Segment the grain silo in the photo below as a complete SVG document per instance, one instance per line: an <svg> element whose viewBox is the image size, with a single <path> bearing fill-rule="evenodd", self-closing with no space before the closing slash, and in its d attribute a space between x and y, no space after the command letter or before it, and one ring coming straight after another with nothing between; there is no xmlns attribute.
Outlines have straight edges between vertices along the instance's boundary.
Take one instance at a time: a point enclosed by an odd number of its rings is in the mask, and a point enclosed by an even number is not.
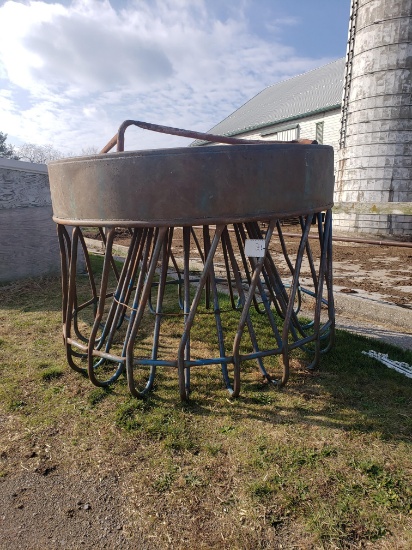
<svg viewBox="0 0 412 550"><path fill-rule="evenodd" d="M335 202L370 203L412 202L412 0L352 0L342 111L342 120L336 182ZM385 237L395 236L405 240L412 240L412 216L388 215L349 214L336 213L335 218L335 228L341 232L369 233Z"/></svg>

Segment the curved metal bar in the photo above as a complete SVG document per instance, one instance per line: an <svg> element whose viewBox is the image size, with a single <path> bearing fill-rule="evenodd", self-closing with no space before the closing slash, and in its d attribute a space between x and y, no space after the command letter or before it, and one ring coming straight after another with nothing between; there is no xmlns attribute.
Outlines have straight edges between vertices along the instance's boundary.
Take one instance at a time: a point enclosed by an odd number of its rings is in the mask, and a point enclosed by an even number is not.
<svg viewBox="0 0 412 550"><path fill-rule="evenodd" d="M119 277L119 275L117 267L114 259L110 251L109 258L110 262L114 273L117 280ZM99 227L98 229L103 243L105 247L106 249L107 247L107 239L106 234L103 227Z"/></svg>
<svg viewBox="0 0 412 550"><path fill-rule="evenodd" d="M175 257L173 253L173 251L171 251L170 255L170 259L174 268L178 283L177 285L178 287L178 299L179 307L182 311L183 309L183 298L182 294L183 280L181 271L178 266Z"/></svg>
<svg viewBox="0 0 412 550"><path fill-rule="evenodd" d="M309 215L306 220L306 224L299 247L295 265L292 285L290 290L288 307L285 316L283 329L282 333L283 349L284 376L280 382L281 387L288 381L289 372L289 351L288 336L292 326L299 324L297 318L294 319L294 313L293 306L295 297L299 283L299 278L303 255L308 237L313 216Z"/></svg>
<svg viewBox="0 0 412 550"><path fill-rule="evenodd" d="M241 277L241 273L235 256L230 238L226 230L224 237L226 240L226 245L231 263L233 272L235 277L236 288L239 296L240 311L244 311L244 305L246 302L246 295L243 288L243 283ZM246 318L246 324L253 350L253 357L257 362L260 369L263 373L265 371L262 358L263 357L260 352L256 336L250 316L249 311L247 311ZM234 374L233 389L231 386L231 393L233 397L238 397L234 392L235 384L240 388L240 369L236 368L236 364L234 364ZM223 373L225 380L228 379L227 365L223 365Z"/></svg>
<svg viewBox="0 0 412 550"><path fill-rule="evenodd" d="M102 335L101 341L105 343L105 350L108 354L110 350L115 336L123 322L126 314L127 307L134 284L138 268L138 262L136 262L136 258L139 252L142 239L142 230L136 230L133 234L126 258L125 258L122 270L107 318Z"/></svg>
<svg viewBox="0 0 412 550"><path fill-rule="evenodd" d="M107 363L103 357L97 364L94 363L95 351L99 349L100 345L96 347L97 332L101 327L101 323L103 316L107 293L109 275L112 264L112 256L111 252L115 233L115 228L108 230L106 245L106 253L104 261L103 268L98 306L88 344L88 374L89 378L94 385L101 387L107 386L116 380L124 370L124 362L118 362L114 374L105 380L98 379L96 375L96 370L99 365ZM99 344L104 340L101 336Z"/></svg>
<svg viewBox="0 0 412 550"><path fill-rule="evenodd" d="M224 337L224 332L220 313L219 298L217 287L216 278L213 263L211 269L211 278L210 276L214 311L218 342L221 361L221 367L223 379L227 389L232 396L233 390L228 374L227 367L227 361L225 344Z"/></svg>
<svg viewBox="0 0 412 550"><path fill-rule="evenodd" d="M203 226L203 232L204 254L204 258L207 258L211 246L210 239L209 226ZM210 295L211 291L210 284L211 284L210 280L210 276L208 275L205 282L205 305L206 309L210 309Z"/></svg>
<svg viewBox="0 0 412 550"><path fill-rule="evenodd" d="M144 397L151 387L153 383L154 374L150 373L144 390L138 390L135 385L133 370L135 364L139 362L134 360L134 345L137 333L140 327L155 273L160 252L164 243L168 228L164 227L159 229L157 233L152 254L150 259L150 263L147 272L147 277L143 278L143 266L147 265L149 245L146 248L145 257L143 261L142 269L139 277L140 281L136 290L136 297L140 296L139 302L135 301L137 308L131 327L126 348L126 365L127 379L129 390L134 397Z"/></svg>
<svg viewBox="0 0 412 550"><path fill-rule="evenodd" d="M77 302L77 291L74 298L73 324L73 328L76 335L80 340L86 343L88 342L88 338L84 336L79 328L78 323L78 313L84 308L92 304L93 310L93 316L95 316L97 309L98 298L96 286L92 269L90 259L85 241L83 235L81 231L79 231L78 236L82 249L89 281L92 297L87 303L87 305L84 303L79 306Z"/></svg>
<svg viewBox="0 0 412 550"><path fill-rule="evenodd" d="M272 220L269 225L265 241L265 256L259 259L255 267L249 287L248 293L246 297L238 327L233 344L233 358L235 371L234 382L233 396L238 397L240 390L240 344L243 333L243 330L247 320L249 309L253 299L256 288L268 249L270 240L275 226L275 220Z"/></svg>
<svg viewBox="0 0 412 550"><path fill-rule="evenodd" d="M117 151L124 151L124 135L127 128L132 125L148 130L161 133L200 140L208 142L231 144L261 144L267 142L264 140L250 140L210 134L181 129L133 120L125 120L120 126L118 132L106 145L100 152L101 154L108 153L117 143ZM317 144L316 140L299 139L290 141L275 141L275 143L290 143L313 144Z"/></svg>
<svg viewBox="0 0 412 550"><path fill-rule="evenodd" d="M63 334L66 350L66 355L69 366L74 370L83 374L87 374L87 369L79 366L74 362L73 357L85 358L85 355L76 353L72 348L71 337L71 331L73 315L76 299L76 287L77 265L78 237L81 229L77 227L73 229L71 241L71 247L69 271L68 275L66 307L65 322L63 326Z"/></svg>
<svg viewBox="0 0 412 550"><path fill-rule="evenodd" d="M202 291L209 273L213 261L214 255L225 225L217 225L215 233L208 255L205 261L204 267L200 278L198 284L195 295L191 304L190 311L187 317L184 330L181 339L178 351L178 367L179 389L181 398L185 401L188 397L188 391L185 372L186 368L185 361L185 352L190 336L190 332L200 300Z"/></svg>
<svg viewBox="0 0 412 550"><path fill-rule="evenodd" d="M227 238L229 238L228 235L227 227L223 231L221 242L224 259L224 263L226 272L226 278L228 286L228 290L230 298L231 305L233 310L237 310L239 305L235 300L232 284L232 277L230 271L229 261L227 248L226 243Z"/></svg>
<svg viewBox="0 0 412 550"><path fill-rule="evenodd" d="M71 248L70 238L66 229L65 226L58 224L57 229L58 239L60 251L61 265L62 298L62 315L63 331L65 331L65 326L67 314L68 286L68 275L70 259L70 246Z"/></svg>
<svg viewBox="0 0 412 550"><path fill-rule="evenodd" d="M190 267L189 263L190 257L190 227L183 227L183 235L184 279L184 306L183 310L184 316L184 327L185 333L188 328L187 335L184 347L184 360L187 361L190 359L190 326L188 327L188 318L190 311ZM190 369L183 369L184 377L185 394L188 398L190 391ZM179 383L181 382L181 378L179 375ZM207 276L204 281L206 285ZM180 388L181 396L182 394L182 388Z"/></svg>
<svg viewBox="0 0 412 550"><path fill-rule="evenodd" d="M245 243L246 239L246 233L244 228L242 224L235 224L235 232L238 244L238 249L241 256L243 266L245 275L250 288L252 278L250 274L250 270L246 256L244 252ZM252 298L255 309L258 313L264 313L264 311L260 310L259 305L257 301L256 296L253 294Z"/></svg>
<svg viewBox="0 0 412 550"><path fill-rule="evenodd" d="M308 237L306 244L306 253L309 265L313 283L314 283L315 293L318 294L318 288L319 280L314 266L313 257L310 245L310 241ZM301 215L299 218L303 234L304 228L303 219ZM321 227L318 222L318 232L321 236ZM316 221L319 222L319 214L315 218ZM320 245L322 249L322 242L320 239Z"/></svg>
<svg viewBox="0 0 412 550"><path fill-rule="evenodd" d="M166 285L167 284L168 264L171 252L173 232L173 228L170 228L165 236L162 248L162 256L160 278L158 288L155 323L153 337L152 353L151 358L154 363L150 368L149 377L144 391L146 392L151 390L154 383L156 371L156 362L158 353L159 343L160 329L162 318L162 308Z"/></svg>

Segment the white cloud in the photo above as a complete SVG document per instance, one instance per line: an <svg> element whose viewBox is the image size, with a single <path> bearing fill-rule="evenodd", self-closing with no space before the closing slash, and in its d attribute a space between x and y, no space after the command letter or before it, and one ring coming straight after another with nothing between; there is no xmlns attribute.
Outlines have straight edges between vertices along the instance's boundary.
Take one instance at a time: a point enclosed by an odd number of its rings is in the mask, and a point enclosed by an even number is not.
<svg viewBox="0 0 412 550"><path fill-rule="evenodd" d="M266 86L329 61L296 56L293 50L278 43L265 41L250 30L243 9L247 2L236 2L236 9L219 19L206 0L135 0L115 9L114 1L78 0L67 5L34 1L23 3L8 1L0 9L0 75L9 93L0 100L0 125L7 119L9 126L1 129L23 141L54 144L56 148L75 151L90 145L103 146L124 119L131 118L206 131ZM145 147L166 146L165 137L143 135L130 129L130 146ZM13 100L17 89L29 91L31 105L21 103L19 113ZM189 143L172 137L168 144Z"/></svg>
<svg viewBox="0 0 412 550"><path fill-rule="evenodd" d="M299 19L296 17L282 17L278 18L274 18L267 22L265 22L265 26L269 31L274 32L278 32L281 27L286 26L290 27L291 26L295 26L299 24Z"/></svg>

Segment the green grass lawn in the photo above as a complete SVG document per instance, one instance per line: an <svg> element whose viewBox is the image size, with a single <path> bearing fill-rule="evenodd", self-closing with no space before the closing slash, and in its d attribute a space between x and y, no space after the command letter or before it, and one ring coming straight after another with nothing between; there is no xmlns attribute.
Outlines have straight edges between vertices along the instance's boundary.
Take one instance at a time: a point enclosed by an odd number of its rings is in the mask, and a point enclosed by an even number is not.
<svg viewBox="0 0 412 550"><path fill-rule="evenodd" d="M230 401L217 366L199 368L193 372L193 394L188 404L179 401L176 371L159 367L154 391L146 400L131 399L124 377L107 390L93 387L87 379L67 368L61 334L60 283L56 277L22 282L0 289L0 419L0 477L14 476L28 466L27 450L31 443L51 449L52 463L62 470L77 469L80 477L90 471L116 471L125 482L130 533L137 527L147 539L147 548L278 548L338 548L412 548L412 381L360 353L372 349L389 354L391 359L412 363L411 353L338 330L335 348L322 358L319 370L311 373L304 369L305 357L297 352L292 362L291 380L282 391L264 384L254 363L243 366L241 398ZM193 349L208 350L208 334L204 325L194 325ZM171 346L178 333L173 324L165 332Z"/></svg>

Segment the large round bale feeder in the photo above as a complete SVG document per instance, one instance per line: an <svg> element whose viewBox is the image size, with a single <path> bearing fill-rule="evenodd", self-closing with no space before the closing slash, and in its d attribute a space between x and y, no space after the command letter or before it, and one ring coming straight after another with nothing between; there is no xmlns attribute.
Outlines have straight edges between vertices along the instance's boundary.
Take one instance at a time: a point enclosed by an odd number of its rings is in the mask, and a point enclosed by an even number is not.
<svg viewBox="0 0 412 550"><path fill-rule="evenodd" d="M132 395L142 397L153 388L157 368L176 369L181 399L189 397L191 369L199 366L219 365L225 386L233 397L239 396L242 368L246 362L255 361L266 381L282 387L288 380L291 351L299 348L309 354L308 369L318 365L321 354L331 347L334 335L334 312L332 288L332 259L333 151L331 147L308 143L262 143L202 134L126 121L101 154L61 160L48 164L54 219L57 224L62 260L63 333L68 363L74 370L86 373L96 386L113 384L124 372ZM124 130L131 124L165 132L226 143L220 145L123 152ZM96 227L104 244L104 259L99 273L93 268L84 233ZM194 326L201 326L206 319L213 320L214 341L208 335L208 356L200 355L191 335ZM282 232L283 219L298 219L298 247L291 255ZM80 251L86 260L90 291L88 297L79 291L79 275L76 268ZM127 253L120 264L115 260L113 248L120 230L128 235ZM310 287L301 286L300 275L303 261L309 268ZM236 328L228 339L225 318L235 315ZM269 329L270 339L262 343L259 328L262 322ZM170 319L174 321L173 340L165 327ZM301 315L302 296L311 306ZM117 143L117 152L107 152Z"/></svg>

